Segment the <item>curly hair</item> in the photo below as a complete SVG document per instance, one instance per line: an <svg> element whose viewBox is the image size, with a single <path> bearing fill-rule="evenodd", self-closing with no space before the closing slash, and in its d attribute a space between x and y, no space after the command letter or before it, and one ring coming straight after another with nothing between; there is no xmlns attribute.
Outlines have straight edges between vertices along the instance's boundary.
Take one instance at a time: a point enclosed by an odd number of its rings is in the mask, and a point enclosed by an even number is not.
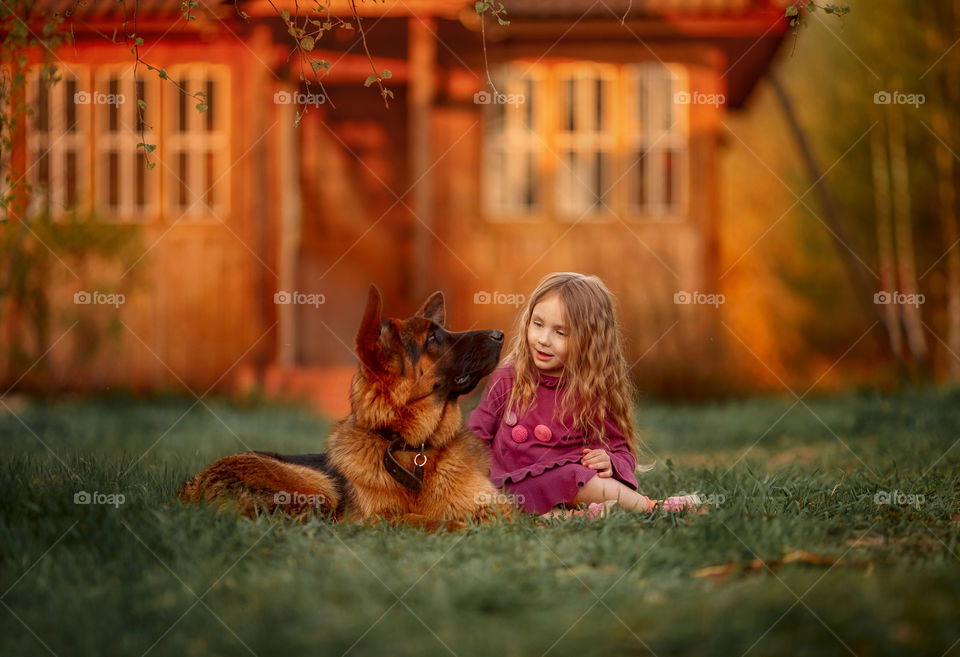
<svg viewBox="0 0 960 657"><path fill-rule="evenodd" d="M503 361L514 366L515 376L506 407L519 414L529 409L536 397L540 377L526 338L534 307L548 295L558 294L564 308L565 322L569 331L569 350L560 375L562 392L559 407L562 419L573 417L573 429L595 437L603 446L607 444L604 427L607 418L611 419L624 435L640 471L649 471L653 465L639 465L637 435L633 422L631 408L634 392L623 351L623 342L612 295L600 278L572 272L558 272L547 275L540 281L519 315L514 335Z"/></svg>

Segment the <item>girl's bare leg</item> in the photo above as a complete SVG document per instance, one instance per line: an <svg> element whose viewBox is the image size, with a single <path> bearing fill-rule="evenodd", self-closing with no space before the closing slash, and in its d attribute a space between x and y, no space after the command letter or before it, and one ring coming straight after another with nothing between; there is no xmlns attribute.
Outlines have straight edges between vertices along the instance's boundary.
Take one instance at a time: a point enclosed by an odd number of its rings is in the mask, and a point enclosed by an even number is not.
<svg viewBox="0 0 960 657"><path fill-rule="evenodd" d="M628 487L615 479L594 476L580 489L572 501L573 504L602 502L608 505L617 503L628 509L644 512L652 511L658 500L652 500Z"/></svg>

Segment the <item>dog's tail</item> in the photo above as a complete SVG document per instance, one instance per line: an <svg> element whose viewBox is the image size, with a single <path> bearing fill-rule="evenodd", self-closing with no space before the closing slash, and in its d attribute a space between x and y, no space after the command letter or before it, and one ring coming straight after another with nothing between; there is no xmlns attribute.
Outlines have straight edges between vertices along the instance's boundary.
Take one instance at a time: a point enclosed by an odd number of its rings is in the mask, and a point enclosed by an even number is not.
<svg viewBox="0 0 960 657"><path fill-rule="evenodd" d="M305 465L295 462L297 458L320 457L321 463L326 461L319 455L304 455L300 457L288 457L268 452L244 452L219 460L185 483L177 493L184 502L198 502L202 500L219 503L221 509L232 505L248 517L261 512L271 513L278 511L299 521L303 521L318 514L338 519L342 516L345 496L343 480L334 472L327 472L320 468L322 463Z"/></svg>

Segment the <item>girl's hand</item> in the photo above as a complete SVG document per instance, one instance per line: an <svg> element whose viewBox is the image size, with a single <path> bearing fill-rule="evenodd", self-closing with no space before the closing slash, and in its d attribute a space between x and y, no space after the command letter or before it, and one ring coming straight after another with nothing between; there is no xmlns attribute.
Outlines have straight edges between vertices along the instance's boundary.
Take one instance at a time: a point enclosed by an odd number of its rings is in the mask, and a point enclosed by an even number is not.
<svg viewBox="0 0 960 657"><path fill-rule="evenodd" d="M613 474L612 463L610 457L604 449L595 449L583 448L583 456L580 462L585 466L598 470L598 477L611 477Z"/></svg>

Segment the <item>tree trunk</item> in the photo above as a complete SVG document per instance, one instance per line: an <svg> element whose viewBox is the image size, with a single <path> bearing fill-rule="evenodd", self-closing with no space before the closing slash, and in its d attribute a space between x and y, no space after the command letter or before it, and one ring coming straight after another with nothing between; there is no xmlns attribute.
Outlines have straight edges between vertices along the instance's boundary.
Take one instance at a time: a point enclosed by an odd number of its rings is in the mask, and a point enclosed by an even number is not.
<svg viewBox="0 0 960 657"><path fill-rule="evenodd" d="M918 292L914 256L906 138L902 106L897 104L892 104L887 107L890 116L889 127L890 156L891 162L894 217L894 228L898 266L899 293L906 295L908 300L915 298ZM915 363L923 369L927 364L928 354L924 329L918 304L905 302L899 308L903 320L908 346ZM897 79L894 88L902 88Z"/></svg>
<svg viewBox="0 0 960 657"><path fill-rule="evenodd" d="M772 72L768 76L808 171L810 178L814 181L831 235L848 277L855 299L866 317L876 317L886 333L885 316L878 305L873 303L874 288L863 272L863 265L848 251L848 245L852 244L831 193L822 178L822 174L796 115L793 110L792 103L784 88Z"/></svg>
<svg viewBox="0 0 960 657"><path fill-rule="evenodd" d="M895 261L893 249L893 231L892 227L889 166L882 128L878 128L871 132L871 151L876 218L880 290L888 292L895 290ZM898 361L903 361L903 349L898 306L892 303L881 306L892 352Z"/></svg>
<svg viewBox="0 0 960 657"><path fill-rule="evenodd" d="M948 118L948 113L952 103L960 102L957 76L960 72L956 58L950 57L945 61L941 81L930 86L938 92L931 95L933 129L939 138L936 144L936 168L938 181L939 215L943 240L947 249L946 302L947 328L946 345L948 352L946 356L948 379L953 382L960 382L960 244L960 231L958 227L955 183L956 175L953 155L949 146L952 141L952 135ZM928 36L932 51L943 50L950 44L942 45L945 41L940 30L931 27ZM947 24L952 28L960 19L960 0L955 0L951 19ZM945 31L952 39L952 30Z"/></svg>

